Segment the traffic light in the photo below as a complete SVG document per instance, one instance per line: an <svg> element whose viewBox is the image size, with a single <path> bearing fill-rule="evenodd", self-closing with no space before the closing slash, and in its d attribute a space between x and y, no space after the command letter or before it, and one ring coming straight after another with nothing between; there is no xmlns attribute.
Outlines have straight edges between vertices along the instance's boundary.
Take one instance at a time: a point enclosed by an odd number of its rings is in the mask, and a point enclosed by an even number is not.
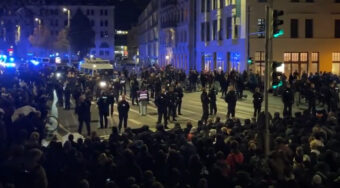
<svg viewBox="0 0 340 188"><path fill-rule="evenodd" d="M279 77L280 77L281 74L277 72L277 68L281 66L283 64L280 62L273 61L272 68L272 88L275 89L276 89L282 86L283 83L282 82Z"/></svg>
<svg viewBox="0 0 340 188"><path fill-rule="evenodd" d="M280 29L279 30L279 26L284 24L284 21L279 18L284 15L284 11L280 10L274 10L273 15L273 37L276 38L284 34L284 30Z"/></svg>
<svg viewBox="0 0 340 188"><path fill-rule="evenodd" d="M253 64L253 58L251 57L249 57L247 62L248 62L249 65Z"/></svg>

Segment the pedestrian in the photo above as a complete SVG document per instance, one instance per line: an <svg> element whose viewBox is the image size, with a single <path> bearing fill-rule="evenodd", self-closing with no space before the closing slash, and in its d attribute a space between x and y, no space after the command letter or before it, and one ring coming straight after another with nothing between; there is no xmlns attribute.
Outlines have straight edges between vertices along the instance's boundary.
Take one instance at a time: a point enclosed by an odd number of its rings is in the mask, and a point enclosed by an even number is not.
<svg viewBox="0 0 340 188"><path fill-rule="evenodd" d="M339 98L337 88L336 90L336 86L334 82L333 81L330 85L327 98L326 101L327 99L328 112L336 112L338 107Z"/></svg>
<svg viewBox="0 0 340 188"><path fill-rule="evenodd" d="M65 105L65 110L70 110L71 100L71 88L70 83L67 83L65 87L64 93Z"/></svg>
<svg viewBox="0 0 340 188"><path fill-rule="evenodd" d="M253 101L254 111L254 115L253 115L255 119L260 113L261 111L261 108L263 100L263 95L260 91L260 88L258 87L255 88L255 93L253 95Z"/></svg>
<svg viewBox="0 0 340 188"><path fill-rule="evenodd" d="M209 91L208 98L209 96L210 111L210 115L216 115L217 111L216 98L217 93L215 87L212 87Z"/></svg>
<svg viewBox="0 0 340 188"><path fill-rule="evenodd" d="M58 100L58 104L61 108L63 105L63 87L61 81L59 81L56 85L56 92Z"/></svg>
<svg viewBox="0 0 340 188"><path fill-rule="evenodd" d="M130 106L128 102L126 101L125 96L126 95L122 95L122 99L121 100L118 104L118 107L117 107L119 115L119 132L121 131L123 120L124 122L124 130L128 129L127 128L128 113L130 108Z"/></svg>
<svg viewBox="0 0 340 188"><path fill-rule="evenodd" d="M85 95L81 95L78 100L78 110L77 108L79 126L78 129L78 133L81 134L82 132L83 123L85 123L87 130L87 135L90 136L91 132L90 126L91 118L91 103L90 99L85 97Z"/></svg>
<svg viewBox="0 0 340 188"><path fill-rule="evenodd" d="M137 79L135 79L131 81L131 92L130 90L131 94L131 97L132 105L135 105L135 101L137 104L138 106L138 99L136 98L138 98L137 94L138 96L137 92L139 89L139 85Z"/></svg>
<svg viewBox="0 0 340 188"><path fill-rule="evenodd" d="M108 90L107 96L108 98L108 102L110 106L110 113L111 117L113 117L114 109L114 101L115 103L114 92L112 88L109 92Z"/></svg>
<svg viewBox="0 0 340 188"><path fill-rule="evenodd" d="M102 129L105 128L103 127L108 128L108 121L107 117L109 114L109 106L108 97L103 93L102 93L100 98L98 99L97 103L99 112L100 124L100 128ZM105 125L102 124L105 123Z"/></svg>
<svg viewBox="0 0 340 188"><path fill-rule="evenodd" d="M308 112L314 114L316 113L316 99L317 95L315 87L315 84L313 83L311 83L309 88L307 92L306 92L308 103Z"/></svg>
<svg viewBox="0 0 340 188"><path fill-rule="evenodd" d="M169 92L167 93L168 101L169 99L168 106L168 117L169 121L171 116L173 121L177 121L176 118L176 111L177 101L177 97L174 91L174 87L172 86L169 87Z"/></svg>
<svg viewBox="0 0 340 188"><path fill-rule="evenodd" d="M149 100L149 96L148 92L145 88L141 88L143 89L138 92L139 98L138 96L139 100L139 113L143 116L145 116L147 113L147 105Z"/></svg>
<svg viewBox="0 0 340 188"><path fill-rule="evenodd" d="M120 83L119 81L120 85L120 93L122 96L122 94L126 95L126 79L123 73L120 78Z"/></svg>
<svg viewBox="0 0 340 188"><path fill-rule="evenodd" d="M177 93L177 105L178 115L182 115L181 111L182 103L182 99L184 95L183 94L183 88L182 88L180 83L178 83L176 89L175 88L175 93Z"/></svg>
<svg viewBox="0 0 340 188"><path fill-rule="evenodd" d="M168 129L167 124L167 114L168 100L167 96L165 92L165 89L162 89L161 94L156 97L155 102L155 103L157 107L158 115L158 119L157 124L160 124L162 120L162 117L164 120L164 126L167 130Z"/></svg>
<svg viewBox="0 0 340 188"><path fill-rule="evenodd" d="M286 117L291 117L292 115L292 106L294 102L294 94L292 90L291 89L290 84L287 84L285 89L282 94L282 100L284 104L283 116L284 115Z"/></svg>
<svg viewBox="0 0 340 188"><path fill-rule="evenodd" d="M228 103L228 107L227 118L228 119L230 118L230 114L234 119L235 115L235 112L237 100L238 97L235 91L235 88L232 86L231 86L229 91L226 95L225 97L225 101Z"/></svg>
<svg viewBox="0 0 340 188"><path fill-rule="evenodd" d="M203 88L202 91L201 96L201 100L203 112L201 120L203 122L206 124L207 124L207 122L209 115L209 98L205 88Z"/></svg>

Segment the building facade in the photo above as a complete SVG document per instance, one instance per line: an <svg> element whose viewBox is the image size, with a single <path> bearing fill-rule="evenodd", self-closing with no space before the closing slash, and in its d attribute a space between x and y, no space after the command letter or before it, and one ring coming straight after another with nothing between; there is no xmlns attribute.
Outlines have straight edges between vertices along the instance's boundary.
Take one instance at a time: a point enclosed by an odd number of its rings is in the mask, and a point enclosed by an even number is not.
<svg viewBox="0 0 340 188"><path fill-rule="evenodd" d="M84 5L74 5L70 6L58 5L51 5L35 6L33 5L28 7L34 14L35 23L36 27L40 24L47 27L49 30L50 36L52 40L57 40L60 31L68 27L69 21L68 17L68 13L64 11L65 8L70 11L71 18L79 9L88 17L91 23L92 28L95 32L95 46L90 50L89 55L93 55L95 57L114 61L115 37L114 6L106 6Z"/></svg>
<svg viewBox="0 0 340 188"><path fill-rule="evenodd" d="M189 70L191 68L196 68L195 55L195 18L194 14L196 1L192 0L162 0L160 7L160 17L161 22L160 27L160 43L159 62L161 66L166 66L164 65L170 64L179 69Z"/></svg>
<svg viewBox="0 0 340 188"><path fill-rule="evenodd" d="M128 59L137 61L135 62L138 63L139 63L137 56L139 55L138 42L138 27L133 26L128 32L127 40L128 58Z"/></svg>
<svg viewBox="0 0 340 188"><path fill-rule="evenodd" d="M332 72L336 74L340 74L340 0L281 0L279 1L274 1L274 9L280 10L284 11L283 19L284 23L280 28L284 30L284 35L273 40L273 61L283 62L283 66L279 69L287 75L293 72L305 73L314 73L320 71ZM248 0L249 18L250 45L249 56L253 58L255 62L250 68L257 72L264 72L265 50L265 40L263 35L265 20L265 10L266 0Z"/></svg>
<svg viewBox="0 0 340 188"><path fill-rule="evenodd" d="M196 9L197 16L196 25L196 48L197 53L196 54L197 70L202 71L220 70L227 71L235 70L242 71L246 69L247 52L247 48L246 44L247 40L246 29L246 0L199 0Z"/></svg>
<svg viewBox="0 0 340 188"><path fill-rule="evenodd" d="M160 28L159 13L160 1L158 0L151 0L150 2L145 9L141 14L138 19L138 24L139 46L139 53L138 58L139 62L143 64L143 65L154 64L158 64L159 60L159 32Z"/></svg>

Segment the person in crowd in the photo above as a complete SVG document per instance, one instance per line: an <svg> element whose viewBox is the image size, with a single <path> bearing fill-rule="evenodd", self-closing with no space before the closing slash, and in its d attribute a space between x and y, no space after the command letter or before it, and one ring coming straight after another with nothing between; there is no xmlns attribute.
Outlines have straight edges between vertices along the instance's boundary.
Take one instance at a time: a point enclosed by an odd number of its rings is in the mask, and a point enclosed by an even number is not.
<svg viewBox="0 0 340 188"><path fill-rule="evenodd" d="M147 112L147 107L149 100L149 95L148 91L144 88L143 88L138 92L139 98L138 96L139 106L139 112L142 116L146 116Z"/></svg>
<svg viewBox="0 0 340 188"><path fill-rule="evenodd" d="M135 105L135 102L138 106L138 95L137 93L139 89L139 85L137 79L133 79L130 83L130 90L131 94L130 96L132 103L132 105Z"/></svg>
<svg viewBox="0 0 340 188"><path fill-rule="evenodd" d="M176 102L177 100L177 106L176 108L178 112L178 115L182 115L181 111L182 105L182 100L184 95L183 93L183 89L181 85L181 83L177 83L177 88L176 86L175 92L177 97Z"/></svg>
<svg viewBox="0 0 340 188"><path fill-rule="evenodd" d="M100 126L101 129L106 128L108 128L108 118L107 118L109 115L109 103L108 98L105 94L104 92L103 92L97 102L99 112Z"/></svg>
<svg viewBox="0 0 340 188"><path fill-rule="evenodd" d="M124 75L125 74L121 74L119 81L120 85L120 95L124 94L125 96L126 94L126 79Z"/></svg>
<svg viewBox="0 0 340 188"><path fill-rule="evenodd" d="M79 126L78 129L78 133L81 134L82 132L83 123L85 123L87 130L87 135L90 136L91 132L90 124L91 120L91 103L90 99L86 98L85 95L81 95L78 100L78 110L77 108Z"/></svg>
<svg viewBox="0 0 340 188"><path fill-rule="evenodd" d="M176 118L176 113L177 99L176 92L175 94L174 87L172 86L169 87L169 92L167 92L167 97L169 101L168 106L168 119L169 121L172 116L172 121L177 121Z"/></svg>
<svg viewBox="0 0 340 188"><path fill-rule="evenodd" d="M335 82L331 82L326 96L326 100L328 108L328 112L336 112L338 107L339 100L339 96L336 86Z"/></svg>
<svg viewBox="0 0 340 188"><path fill-rule="evenodd" d="M114 104L115 100L114 96L114 92L111 88L111 90L108 90L107 93L107 100L110 106L110 113L111 117L113 117L114 109Z"/></svg>
<svg viewBox="0 0 340 188"><path fill-rule="evenodd" d="M260 88L257 87L255 90L255 93L253 95L253 103L254 111L254 115L253 115L255 119L260 113L261 111L261 108L263 100L263 95L260 91Z"/></svg>
<svg viewBox="0 0 340 188"><path fill-rule="evenodd" d="M56 91L58 99L58 105L62 107L64 103L63 100L64 102L63 98L64 100L63 95L63 86L61 82L62 81L60 81L56 83Z"/></svg>
<svg viewBox="0 0 340 188"><path fill-rule="evenodd" d="M229 91L225 97L225 102L228 103L228 106L227 117L229 120L230 116L234 118L235 116L235 112L237 100L238 96L237 95L234 87L232 85L229 90Z"/></svg>
<svg viewBox="0 0 340 188"><path fill-rule="evenodd" d="M70 83L67 83L65 87L64 94L65 106L65 110L70 110L71 106L70 108L71 104L71 88Z"/></svg>
<svg viewBox="0 0 340 188"><path fill-rule="evenodd" d="M294 94L291 88L290 84L287 84L286 88L283 92L282 95L282 99L284 106L283 115L286 116L291 117L292 115L292 106L294 103Z"/></svg>
<svg viewBox="0 0 340 188"><path fill-rule="evenodd" d="M157 107L158 115L158 119L157 123L160 124L163 117L164 123L164 127L167 128L167 119L168 121L167 114L167 110L169 101L164 88L163 90L162 88L162 93L158 96L156 97L155 102L155 103Z"/></svg>
<svg viewBox="0 0 340 188"><path fill-rule="evenodd" d="M212 87L209 91L208 95L209 99L210 111L210 115L216 115L217 111L216 97L217 93L215 87Z"/></svg>
<svg viewBox="0 0 340 188"><path fill-rule="evenodd" d="M130 106L128 102L126 101L125 96L126 95L122 95L122 99L121 100L118 104L118 107L117 107L119 115L119 131L121 131L122 125L123 121L124 123L124 128L125 132L127 128L128 115L129 109L130 111Z"/></svg>
<svg viewBox="0 0 340 188"><path fill-rule="evenodd" d="M317 93L315 89L315 84L313 83L311 83L309 88L308 89L306 93L308 102L308 109L309 113L311 113L315 114L316 112L316 105Z"/></svg>
<svg viewBox="0 0 340 188"><path fill-rule="evenodd" d="M203 112L201 120L203 122L206 124L207 124L207 122L209 115L209 103L210 103L208 95L205 88L202 89L201 98L202 108Z"/></svg>

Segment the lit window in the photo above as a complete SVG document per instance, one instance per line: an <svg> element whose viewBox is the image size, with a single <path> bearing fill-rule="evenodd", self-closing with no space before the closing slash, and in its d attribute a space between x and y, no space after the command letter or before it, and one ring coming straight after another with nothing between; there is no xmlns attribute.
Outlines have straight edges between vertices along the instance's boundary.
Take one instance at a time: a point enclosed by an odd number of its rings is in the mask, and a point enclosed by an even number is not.
<svg viewBox="0 0 340 188"><path fill-rule="evenodd" d="M314 52L312 53L311 54L311 61L314 62L319 62L319 53L318 52Z"/></svg>
<svg viewBox="0 0 340 188"><path fill-rule="evenodd" d="M255 52L255 61L264 61L265 59L265 53L261 51L257 51L259 52Z"/></svg>
<svg viewBox="0 0 340 188"><path fill-rule="evenodd" d="M335 62L340 62L340 52L333 52L332 55L332 61Z"/></svg>
<svg viewBox="0 0 340 188"><path fill-rule="evenodd" d="M308 53L300 53L300 61L303 62L307 62L308 60Z"/></svg>
<svg viewBox="0 0 340 188"><path fill-rule="evenodd" d="M292 53L291 56L291 61L294 62L298 62L299 60L299 53Z"/></svg>
<svg viewBox="0 0 340 188"><path fill-rule="evenodd" d="M284 62L290 62L291 60L291 53L284 53Z"/></svg>

